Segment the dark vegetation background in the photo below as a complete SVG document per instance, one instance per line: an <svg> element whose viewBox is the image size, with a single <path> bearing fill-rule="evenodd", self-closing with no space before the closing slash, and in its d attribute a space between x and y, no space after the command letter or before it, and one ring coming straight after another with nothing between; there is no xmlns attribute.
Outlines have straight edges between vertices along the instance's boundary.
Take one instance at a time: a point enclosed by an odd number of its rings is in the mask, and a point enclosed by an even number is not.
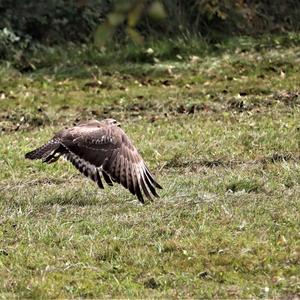
<svg viewBox="0 0 300 300"><path fill-rule="evenodd" d="M215 45L230 37L242 35L255 36L272 33L284 35L286 32L299 31L300 25L300 2L296 0L283 1L277 0L272 1L214 0L164 0L160 1L84 0L65 1L61 0L42 1L32 0L27 1L19 0L0 0L0 56L2 60L9 60L17 62L17 68L31 69L23 55L40 51L42 47L47 47L69 43L89 43L94 40L96 31L100 24L104 24L109 12L111 17L111 22L115 28L113 33L108 27L108 36L114 36L114 46L120 47L123 43L133 39L135 43L141 40L177 38L188 39L192 36L201 39L210 45ZM153 2L156 9L154 17L149 16L147 10ZM129 22L135 30L126 33Z"/></svg>

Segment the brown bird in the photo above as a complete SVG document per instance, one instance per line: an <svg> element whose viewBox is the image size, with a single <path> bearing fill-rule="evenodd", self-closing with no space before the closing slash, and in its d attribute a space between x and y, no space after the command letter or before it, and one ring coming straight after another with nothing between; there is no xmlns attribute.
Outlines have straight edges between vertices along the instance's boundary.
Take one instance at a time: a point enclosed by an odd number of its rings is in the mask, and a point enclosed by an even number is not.
<svg viewBox="0 0 300 300"><path fill-rule="evenodd" d="M159 197L155 188L162 189L162 187L158 184L149 170L141 156L126 134L120 127L120 123L113 119L106 119L102 121L93 120L58 132L49 142L25 155L26 159L40 159L48 164L56 161L61 155L69 161L82 173L98 184L99 188L104 189L100 174L101 174L108 185L112 186L114 182L120 183L134 195L136 195L139 201L144 203L143 193L148 199L152 200L152 196Z"/></svg>

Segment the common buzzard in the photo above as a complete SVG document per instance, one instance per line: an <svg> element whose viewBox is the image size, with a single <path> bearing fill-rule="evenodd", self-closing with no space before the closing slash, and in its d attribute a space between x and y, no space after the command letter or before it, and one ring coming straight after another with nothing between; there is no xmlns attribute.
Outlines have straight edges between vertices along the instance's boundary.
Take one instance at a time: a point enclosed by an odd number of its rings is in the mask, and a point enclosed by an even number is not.
<svg viewBox="0 0 300 300"><path fill-rule="evenodd" d="M144 203L143 194L151 200L152 196L159 197L155 188L162 188L156 181L139 153L123 130L120 128L120 124L115 119L106 119L102 121L93 120L58 132L49 142L25 155L26 159L42 159L43 162L50 163L55 162L61 155L69 161L82 173L98 184L99 188L104 189L100 174L101 174L108 185L112 186L114 182L120 183L134 195L136 195L139 201Z"/></svg>

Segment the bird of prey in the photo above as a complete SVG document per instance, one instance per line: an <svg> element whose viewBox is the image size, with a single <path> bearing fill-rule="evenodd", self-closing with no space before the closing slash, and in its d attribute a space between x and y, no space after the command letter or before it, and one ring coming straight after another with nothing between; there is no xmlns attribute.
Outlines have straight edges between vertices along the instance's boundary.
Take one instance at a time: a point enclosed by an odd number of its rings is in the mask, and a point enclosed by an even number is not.
<svg viewBox="0 0 300 300"><path fill-rule="evenodd" d="M101 174L106 183L111 186L116 182L122 185L138 198L140 202L144 203L143 195L152 201L152 196L159 197L155 188L162 189L149 170L141 156L117 121L113 119L106 119L102 121L93 120L58 132L54 136L49 142L38 148L26 154L25 158L34 160L39 159L48 164L56 161L61 155L73 164L73 166L86 176L96 182L100 189L105 189L101 180Z"/></svg>

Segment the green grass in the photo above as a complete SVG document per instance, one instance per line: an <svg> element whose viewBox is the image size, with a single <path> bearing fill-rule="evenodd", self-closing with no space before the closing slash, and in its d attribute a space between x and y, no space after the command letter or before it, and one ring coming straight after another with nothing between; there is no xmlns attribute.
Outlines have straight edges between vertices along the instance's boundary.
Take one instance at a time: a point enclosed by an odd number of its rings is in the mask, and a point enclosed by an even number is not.
<svg viewBox="0 0 300 300"><path fill-rule="evenodd" d="M103 65L72 64L72 59L58 63L57 58L31 73L20 73L7 65L0 68L0 225L0 298L105 298L157 297L172 298L192 297L217 298L282 298L293 297L300 294L300 238L299 234L300 192L299 144L300 97L299 93L300 71L300 47L291 43L284 47L278 42L276 47L234 47L230 43L223 50L197 57L189 56L186 46L181 57L149 63L121 63L117 60ZM118 186L99 191L94 184L83 177L66 162L62 161L52 165L44 165L39 162L25 161L24 156L26 152L51 138L54 132L79 120L112 117L119 119L163 187L160 199L143 207L129 192ZM74 62L79 59L74 53Z"/></svg>

